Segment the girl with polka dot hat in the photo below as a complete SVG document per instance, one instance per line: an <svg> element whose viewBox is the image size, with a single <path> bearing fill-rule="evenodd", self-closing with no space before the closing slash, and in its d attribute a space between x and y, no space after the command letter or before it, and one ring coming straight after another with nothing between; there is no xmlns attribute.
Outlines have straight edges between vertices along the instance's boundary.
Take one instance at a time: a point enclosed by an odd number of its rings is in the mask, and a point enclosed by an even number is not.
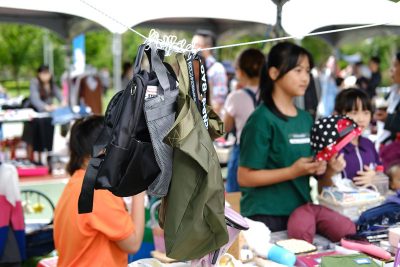
<svg viewBox="0 0 400 267"><path fill-rule="evenodd" d="M376 174L375 169L376 166L381 164L378 154L372 141L361 135L364 130L368 128L372 117L372 107L370 99L366 92L361 89L353 88L342 90L335 99L335 113L339 115L345 115L357 124L360 132L360 134L353 136L351 141L346 145L340 149L339 153L330 159L325 176L329 178L338 173L341 173L343 178L351 179L355 184L360 186L364 185L371 184Z"/></svg>

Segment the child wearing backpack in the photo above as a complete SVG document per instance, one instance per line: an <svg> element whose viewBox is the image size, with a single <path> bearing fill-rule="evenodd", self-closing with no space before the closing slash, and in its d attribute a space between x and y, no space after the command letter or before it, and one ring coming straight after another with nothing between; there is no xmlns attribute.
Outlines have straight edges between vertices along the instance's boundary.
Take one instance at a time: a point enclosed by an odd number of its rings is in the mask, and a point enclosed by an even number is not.
<svg viewBox="0 0 400 267"><path fill-rule="evenodd" d="M330 161L325 176L330 177L340 172L342 173L342 177L350 179L357 185L361 186L364 185L371 184L376 175L375 168L377 165L381 165L381 161L373 143L367 137L359 136L355 138L341 150L338 156ZM369 97L365 91L357 88L350 88L342 91L337 95L335 102L335 112L341 115L345 115L354 120L361 129L363 131L368 128L372 117L372 106Z"/></svg>
<svg viewBox="0 0 400 267"><path fill-rule="evenodd" d="M85 214L78 214L78 200L81 189L86 167L89 161L93 145L104 124L104 116L90 116L83 119L77 120L72 127L69 141L70 157L67 167L67 171L71 176L56 206L54 218L54 239L55 247L58 252L58 266L128 266L128 253L135 253L141 245L144 231L144 192L132 197L131 214L129 214L121 197L114 196L109 190L95 190L93 202L93 212Z"/></svg>
<svg viewBox="0 0 400 267"><path fill-rule="evenodd" d="M242 86L242 88L232 92L228 96L225 102L224 107L225 112L224 117L224 123L226 132L234 131L236 141L233 147L228 163L228 169L226 185L226 192L235 192L239 191L239 186L237 180L237 172L239 161L239 142L241 132L248 118L257 105L258 100L259 80L261 69L265 61L265 57L261 51L252 47L241 52L236 60L235 73L237 80Z"/></svg>
<svg viewBox="0 0 400 267"><path fill-rule="evenodd" d="M240 141L240 162L238 172L238 179L242 194L240 206L242 215L254 220L263 222L272 232L286 230L289 216L297 207L307 203L312 202L310 193L311 189L309 181L310 175L320 175L326 171L326 162L313 160L310 142L310 133L313 122L311 115L307 112L296 107L293 102L295 97L304 95L311 78L310 71L313 66L312 57L308 51L301 47L288 42L282 42L274 46L269 53L267 63L261 72L260 83L261 97L263 101L249 117L242 131Z"/></svg>

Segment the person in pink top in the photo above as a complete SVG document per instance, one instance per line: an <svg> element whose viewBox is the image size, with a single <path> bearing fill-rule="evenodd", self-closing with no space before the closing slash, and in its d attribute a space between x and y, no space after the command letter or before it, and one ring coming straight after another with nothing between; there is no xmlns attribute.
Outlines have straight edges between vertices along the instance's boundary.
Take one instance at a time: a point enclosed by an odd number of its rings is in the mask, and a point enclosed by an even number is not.
<svg viewBox="0 0 400 267"><path fill-rule="evenodd" d="M239 186L237 180L237 172L239 160L239 142L241 132L248 118L257 105L259 96L259 80L262 67L265 63L265 56L259 49L250 48L241 52L236 60L235 73L237 80L242 86L242 88L231 92L228 96L225 102L224 107L225 112L224 117L224 121L226 132L234 131L236 141L230 156L228 163L228 170L226 188L226 192L234 192L239 191Z"/></svg>

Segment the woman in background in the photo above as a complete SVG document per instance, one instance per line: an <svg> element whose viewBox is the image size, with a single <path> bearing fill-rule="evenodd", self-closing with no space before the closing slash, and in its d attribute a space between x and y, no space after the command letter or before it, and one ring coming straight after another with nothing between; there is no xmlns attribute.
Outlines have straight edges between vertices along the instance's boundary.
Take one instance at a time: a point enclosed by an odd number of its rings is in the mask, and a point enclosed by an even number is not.
<svg viewBox="0 0 400 267"><path fill-rule="evenodd" d="M243 88L230 92L224 104L224 123L226 132L234 131L236 140L229 158L228 165L228 169L226 187L226 192L235 192L239 191L239 186L237 180L237 173L239 162L239 156L240 152L239 148L241 132L248 118L257 106L259 97L259 84L261 69L265 62L265 56L259 49L250 48L241 52L236 60L235 73L236 78Z"/></svg>
<svg viewBox="0 0 400 267"><path fill-rule="evenodd" d="M36 112L51 112L55 110L57 106L53 103L56 98L59 103L63 103L62 95L60 89L55 83L47 65L41 65L37 71L37 77L31 80L30 85L29 107L33 108ZM24 131L21 139L27 143L27 154L29 160L33 162L35 161L41 164L42 161L41 152L47 151L48 152L52 151L54 134L54 127L52 124L52 120L49 116L45 118L36 118L31 121L24 124ZM35 160L34 151L38 152L38 158Z"/></svg>

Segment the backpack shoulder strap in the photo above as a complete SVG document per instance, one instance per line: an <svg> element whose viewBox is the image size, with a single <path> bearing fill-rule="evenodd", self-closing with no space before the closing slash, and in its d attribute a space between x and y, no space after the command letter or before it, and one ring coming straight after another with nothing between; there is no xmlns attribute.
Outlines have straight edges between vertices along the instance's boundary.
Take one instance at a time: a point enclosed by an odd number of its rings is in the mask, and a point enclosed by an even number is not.
<svg viewBox="0 0 400 267"><path fill-rule="evenodd" d="M242 89L250 96L253 102L255 108L258 105L256 96L256 92L255 94L251 89L247 88Z"/></svg>
<svg viewBox="0 0 400 267"><path fill-rule="evenodd" d="M258 102L256 98L256 93L254 93L251 89L247 88L242 89L249 95L253 102L254 108L258 105ZM236 137L236 126L234 125L232 130L231 131L232 135ZM237 140L235 140L235 145L237 142ZM228 132L227 134L229 134Z"/></svg>
<svg viewBox="0 0 400 267"><path fill-rule="evenodd" d="M93 200L96 180L98 169L102 160L99 158L92 157L90 160L84 176L81 192L79 196L78 205L78 212L79 214L88 213L92 212L93 206Z"/></svg>

